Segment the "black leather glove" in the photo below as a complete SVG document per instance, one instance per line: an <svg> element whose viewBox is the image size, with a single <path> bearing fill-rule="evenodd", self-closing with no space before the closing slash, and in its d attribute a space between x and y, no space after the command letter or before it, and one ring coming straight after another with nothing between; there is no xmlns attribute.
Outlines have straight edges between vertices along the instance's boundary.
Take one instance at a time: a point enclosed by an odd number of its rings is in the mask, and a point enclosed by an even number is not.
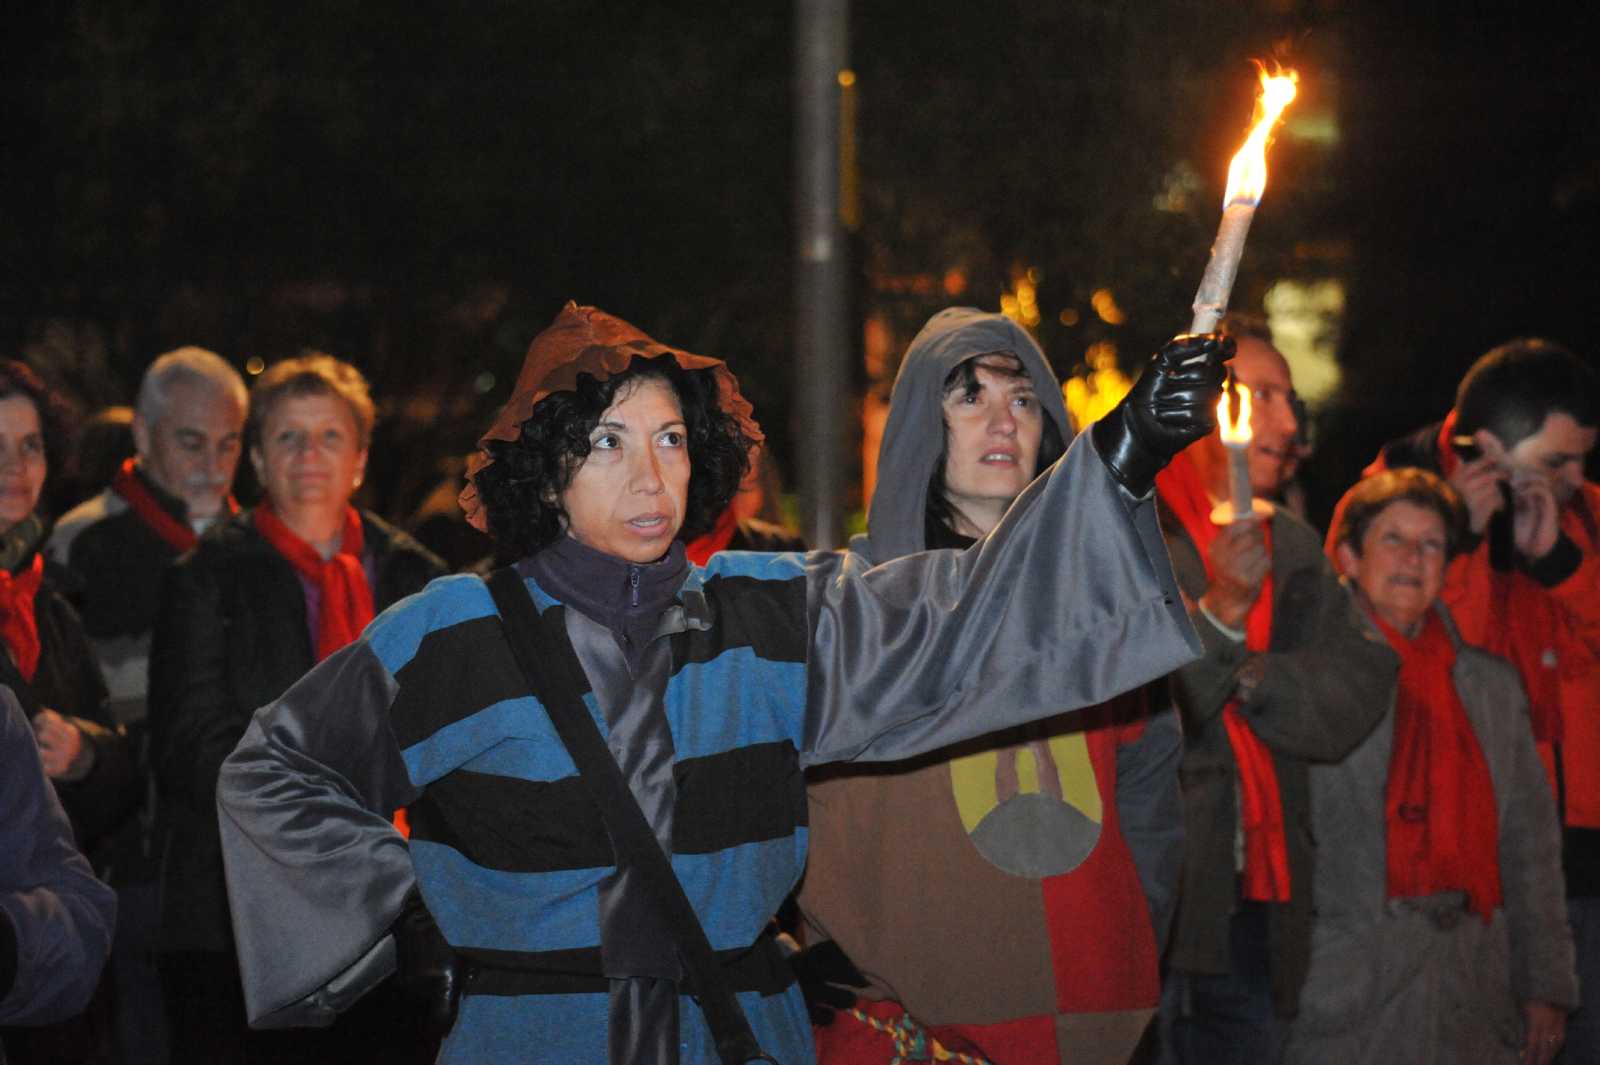
<svg viewBox="0 0 1600 1065"><path fill-rule="evenodd" d="M851 1008L857 996L843 985L861 988L869 986L867 980L836 942L829 938L793 954L788 958L805 998L808 1013L813 1024L820 1027L830 1024L838 1011Z"/></svg>
<svg viewBox="0 0 1600 1065"><path fill-rule="evenodd" d="M406 897L400 914L391 929L395 937L398 959L397 985L400 991L414 1002L421 1013L423 1025L429 1038L442 1039L454 1024L468 967L444 938L417 890L414 886Z"/></svg>
<svg viewBox="0 0 1600 1065"><path fill-rule="evenodd" d="M1143 496L1152 488L1156 474L1184 447L1215 429L1216 408L1225 378L1225 362L1234 356L1234 340L1216 334L1180 335L1167 343L1151 360L1130 392L1112 411L1092 425L1090 431L1100 457L1115 478L1134 496Z"/></svg>

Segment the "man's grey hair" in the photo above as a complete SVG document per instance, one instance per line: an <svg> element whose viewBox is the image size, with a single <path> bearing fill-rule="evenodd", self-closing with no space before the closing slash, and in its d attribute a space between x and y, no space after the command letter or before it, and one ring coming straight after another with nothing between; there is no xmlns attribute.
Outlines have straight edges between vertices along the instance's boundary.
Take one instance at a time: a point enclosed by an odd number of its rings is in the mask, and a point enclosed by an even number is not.
<svg viewBox="0 0 1600 1065"><path fill-rule="evenodd" d="M145 424L153 425L166 415L172 386L179 383L191 383L205 386L220 392L231 392L238 402L242 411L248 411L248 392L242 377L229 363L213 352L194 346L186 346L161 355L153 361L142 379L135 405L136 412Z"/></svg>

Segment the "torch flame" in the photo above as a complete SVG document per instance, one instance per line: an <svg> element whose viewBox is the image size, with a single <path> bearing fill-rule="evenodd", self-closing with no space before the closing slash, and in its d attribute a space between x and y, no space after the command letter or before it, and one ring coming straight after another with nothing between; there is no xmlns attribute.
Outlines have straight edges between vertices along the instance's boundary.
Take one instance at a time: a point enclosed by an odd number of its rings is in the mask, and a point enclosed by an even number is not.
<svg viewBox="0 0 1600 1065"><path fill-rule="evenodd" d="M1295 71L1270 77L1263 68L1260 73L1262 91L1257 103L1258 118L1244 145L1231 161L1224 200L1224 209L1233 204L1258 205L1265 188L1267 175L1265 151L1268 138L1283 112L1296 95L1298 76Z"/></svg>
<svg viewBox="0 0 1600 1065"><path fill-rule="evenodd" d="M1222 440L1225 444L1241 445L1248 444L1252 440L1251 421L1251 393L1248 387L1236 382L1229 389L1225 389L1219 401L1217 409L1217 418ZM1230 417L1230 393L1237 394L1237 419Z"/></svg>

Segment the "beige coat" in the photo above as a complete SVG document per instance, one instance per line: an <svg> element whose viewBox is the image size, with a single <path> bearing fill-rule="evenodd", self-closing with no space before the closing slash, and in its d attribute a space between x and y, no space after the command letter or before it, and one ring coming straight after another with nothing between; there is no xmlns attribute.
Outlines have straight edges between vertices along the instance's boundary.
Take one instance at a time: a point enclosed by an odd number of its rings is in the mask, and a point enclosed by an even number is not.
<svg viewBox="0 0 1600 1065"><path fill-rule="evenodd" d="M1311 768L1313 823L1319 846L1311 964L1288 1049L1288 1065L1515 1063L1522 1042L1521 1004L1532 999L1571 1009L1578 1004L1572 939L1567 925L1560 864L1560 838L1552 794L1532 743L1523 688L1511 665L1460 641L1447 613L1439 607L1457 647L1454 681L1492 773L1499 819L1499 850L1504 902L1489 924L1462 909L1460 896L1401 901L1386 899L1385 787L1393 740L1395 690L1388 692L1388 711L1376 730L1343 762Z"/></svg>

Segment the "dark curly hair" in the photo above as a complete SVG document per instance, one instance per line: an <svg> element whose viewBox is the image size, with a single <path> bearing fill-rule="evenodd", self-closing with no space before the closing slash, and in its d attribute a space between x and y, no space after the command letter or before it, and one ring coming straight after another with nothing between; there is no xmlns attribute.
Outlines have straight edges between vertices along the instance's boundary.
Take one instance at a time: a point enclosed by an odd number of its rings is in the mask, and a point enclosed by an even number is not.
<svg viewBox="0 0 1600 1065"><path fill-rule="evenodd" d="M568 521L560 498L590 451L589 437L600 418L628 383L652 378L666 381L678 396L686 426L691 467L684 521L677 538L689 540L710 530L731 501L748 470L754 441L744 433L737 419L720 409L717 379L712 369L686 371L671 357L635 358L626 371L601 381L588 374L579 374L576 390L552 393L534 407L515 441L487 441L486 449L492 461L473 478L487 515L489 531L503 554L531 555L559 539Z"/></svg>
<svg viewBox="0 0 1600 1065"><path fill-rule="evenodd" d="M53 469L65 461L73 428L71 411L65 402L47 386L31 367L14 359L2 359L0 363L0 400L20 396L32 401L38 414L44 443L46 460Z"/></svg>

